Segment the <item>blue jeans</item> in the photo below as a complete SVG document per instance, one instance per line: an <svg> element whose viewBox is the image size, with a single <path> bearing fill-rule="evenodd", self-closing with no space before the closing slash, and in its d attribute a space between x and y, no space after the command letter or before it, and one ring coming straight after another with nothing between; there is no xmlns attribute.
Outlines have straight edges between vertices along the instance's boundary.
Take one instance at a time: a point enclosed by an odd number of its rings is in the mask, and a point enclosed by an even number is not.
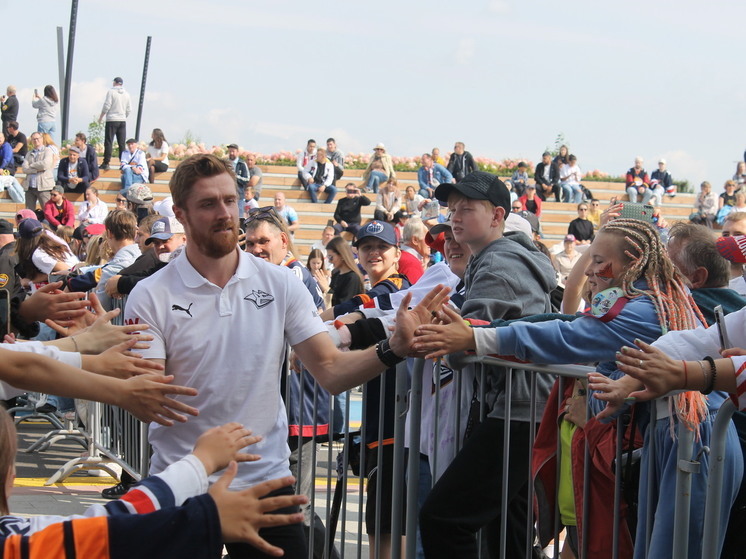
<svg viewBox="0 0 746 559"><path fill-rule="evenodd" d="M121 178L122 189L122 193L124 193L135 183L145 183L143 176L144 175L133 173L132 168L128 166L123 168Z"/></svg>
<svg viewBox="0 0 746 559"><path fill-rule="evenodd" d="M19 182L15 177L11 176L1 178L4 187L7 191L12 200L16 203L25 203L25 194L23 189ZM2 191L1 187L0 191Z"/></svg>
<svg viewBox="0 0 746 559"><path fill-rule="evenodd" d="M388 181L388 177L383 171L372 170L369 176L368 182L366 186L368 190L372 191L374 193L378 192L379 183Z"/></svg>
<svg viewBox="0 0 746 559"><path fill-rule="evenodd" d="M431 199L433 196L428 189L421 188L418 192L420 196L424 198ZM434 193L434 188L433 191Z"/></svg>
<svg viewBox="0 0 746 559"><path fill-rule="evenodd" d="M38 133L47 133L54 138L56 131L56 121L46 121L44 122L38 122L37 129Z"/></svg>
<svg viewBox="0 0 746 559"><path fill-rule="evenodd" d="M582 189L581 184L577 183L572 183L568 186L570 186L572 193L572 203L577 205L583 201L583 193Z"/></svg>
<svg viewBox="0 0 746 559"><path fill-rule="evenodd" d="M317 193L320 189L320 185L313 183L309 183L307 189L312 202L313 203L318 203L318 198ZM336 196L337 190L335 186L331 185L326 187L325 188L326 197L325 204L331 204Z"/></svg>

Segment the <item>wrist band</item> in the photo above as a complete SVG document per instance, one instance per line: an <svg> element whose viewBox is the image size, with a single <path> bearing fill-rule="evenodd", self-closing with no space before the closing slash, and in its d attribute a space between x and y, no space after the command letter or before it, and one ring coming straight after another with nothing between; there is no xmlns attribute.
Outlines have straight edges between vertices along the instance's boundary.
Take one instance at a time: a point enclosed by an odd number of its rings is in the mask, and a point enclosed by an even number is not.
<svg viewBox="0 0 746 559"><path fill-rule="evenodd" d="M687 390L688 384L688 376L687 365L685 360L682 360L682 362L684 370L684 384L683 388Z"/></svg>
<svg viewBox="0 0 746 559"><path fill-rule="evenodd" d="M388 367L392 367L401 362L406 358L397 356L390 347L389 340L386 339L376 344L375 348L377 357L382 363Z"/></svg>
<svg viewBox="0 0 746 559"><path fill-rule="evenodd" d="M711 377L707 385L705 390L701 391L703 394L707 395L711 393L714 388L717 375L717 370L716 365L713 358L709 356L704 357L704 361L706 361L710 364Z"/></svg>
<svg viewBox="0 0 746 559"><path fill-rule="evenodd" d="M707 387L708 385L708 377L704 361L697 361L701 369L703 376L704 384L703 382L703 387Z"/></svg>

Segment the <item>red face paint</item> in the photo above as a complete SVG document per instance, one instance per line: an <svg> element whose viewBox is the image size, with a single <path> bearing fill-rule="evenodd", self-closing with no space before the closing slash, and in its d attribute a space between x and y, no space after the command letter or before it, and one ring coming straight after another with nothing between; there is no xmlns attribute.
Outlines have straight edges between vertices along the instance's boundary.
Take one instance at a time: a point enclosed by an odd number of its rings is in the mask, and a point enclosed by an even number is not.
<svg viewBox="0 0 746 559"><path fill-rule="evenodd" d="M609 262L602 270L596 273L596 277L606 282L611 282L614 278L612 268L612 264Z"/></svg>

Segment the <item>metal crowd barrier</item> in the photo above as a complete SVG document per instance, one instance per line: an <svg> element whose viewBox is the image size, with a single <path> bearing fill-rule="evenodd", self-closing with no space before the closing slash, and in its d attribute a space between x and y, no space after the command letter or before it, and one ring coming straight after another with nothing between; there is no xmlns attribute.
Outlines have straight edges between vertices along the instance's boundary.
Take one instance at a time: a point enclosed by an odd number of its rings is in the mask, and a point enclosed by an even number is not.
<svg viewBox="0 0 746 559"><path fill-rule="evenodd" d="M60 482L79 470L103 470L115 478L120 477L113 466L117 465L137 480L147 475L150 457L146 425L127 412L114 406L97 402L86 402L88 409L85 428L76 429L76 434L85 441L86 454L70 460L58 469L44 484L49 485Z"/></svg>
<svg viewBox="0 0 746 559"><path fill-rule="evenodd" d="M351 408L357 392L348 392L342 431L337 437L331 432L334 398L313 383L312 425L319 425L318 411L323 398L327 400L330 412L328 433L303 438L303 420L297 440L297 470L293 473L300 480L309 474L303 469L310 467L308 523L309 557L338 558L351 557L362 558L370 544L365 534L364 509L368 500L365 493L367 458L364 444L360 443L359 474L353 475L349 467L356 449L355 440L366 441L366 403L371 387L363 386L362 423L359 432L350 429ZM391 528L392 542L398 542L400 535L407 533L404 546L393 545L387 550L378 545L373 556L412 559L419 557L415 535L418 527L421 423L424 359L415 359L397 366L394 406L395 411L393 451ZM149 459L147 427L128 413L109 405L91 402L85 430L80 430L88 445L88 456L70 460L48 480L47 485L61 481L78 469L102 469L115 476L112 465L117 464L136 479L147 474ZM703 557L710 557L718 545L720 505L726 433L735 406L727 400L716 417L711 438L709 484L705 510ZM699 471L698 457L691 457L694 433L679 425L679 440L676 502L672 557L687 557L689 508L702 503L691 503L691 477ZM516 363L490 357L466 359L475 367L480 388L484 387L485 366L506 366L506 415L505 419L501 515L501 533L506 534L507 514L508 463L510 456L510 431L511 385ZM520 371L551 373L560 379L559 395L563 394L562 382L585 378L595 368L582 366L521 364ZM616 477L612 534L612 557L618 557L621 491L621 478ZM452 425L443 425L440 413L435 414L432 428L435 441L447 429L462 437L465 426L460 413L452 413ZM582 521L586 532L593 530L595 519L589 517L587 492L589 475L589 453L586 439ZM533 506L528 506L526 557L531 557L535 544ZM383 470L384 439L380 434L376 452L370 453L379 472ZM616 464L622 464L624 425L617 423ZM429 458L432 471L438 472L445 464L437 445ZM462 371L454 371L458 403L468 386L462 379ZM648 545L653 509L648 505L648 517L637 519L649 528L646 542L637 541L636 545ZM440 375L432 388L435 409L440 412ZM381 507L377 507L374 541L381 542ZM378 432L383 433L385 397L379 399ZM650 457L648 475L652 475L656 447L649 443L647 450ZM536 403L536 378L532 375L531 388L532 418ZM405 427L409 415L409 448L405 448ZM560 541L554 538L553 557L559 557ZM531 420L530 453L537 425ZM559 512L555 510L554 534L559 533ZM484 393L480 397L480 417L485 417ZM533 483L528 483L528 502L533 504ZM380 483L373 498L380 502L383 490ZM579 558L588 558L586 538ZM387 379L382 376L380 390L385 395ZM651 426L655 423L655 406L651 405ZM500 559L507 557L503 538ZM291 401L288 381L285 394L286 402ZM299 398L301 419L306 404ZM310 452L310 461L304 465L303 455ZM301 376L300 393L306 388Z"/></svg>
<svg viewBox="0 0 746 559"><path fill-rule="evenodd" d="M405 362L398 366L396 382L392 516L392 542L399 542L398 535L407 534L404 546L392 545L390 549L376 549L372 556L413 559L419 557L415 535L418 524L418 485L420 461L408 457L418 457L421 426L423 359L411 361L409 372ZM312 478L325 488L325 499L313 487L310 494L312 511L323 520L327 531L323 546L314 548L314 531L310 532L309 557L361 557L369 552L362 512L368 500L365 495L365 453L361 452L360 475L354 476L348 468L350 457L350 444L338 445L341 476L337 479L334 497L330 498L334 477L332 444L324 437L316 437L327 445L316 455L316 445L312 445ZM726 432L734 407L727 401L718 413L713 429L710 453L710 474L704 526L703 557L713 557L713 550L718 549L719 517ZM690 506L702 506L691 502L690 490L692 477L700 470L699 457L691 455L694 433L678 425L677 495L660 497L676 499L675 510L672 557L687 557ZM594 367L581 366L521 364L520 369L556 375L563 382L584 378ZM473 358L466 359L477 367L480 386L484 386L484 366L502 366L510 370L506 377L507 411L511 408L510 389L516 363L489 357ZM603 527L612 534L612 557L619 558L621 488L622 476L617 474L613 501L613 527ZM589 516L588 506L589 452L586 439L582 521L585 532L592 531L597 520ZM616 464L623 464L627 449L623 443L624 427L621 417L617 420ZM533 508L529 506L525 557L531 557L535 546ZM507 533L507 488L511 479L504 473L500 521L502 534ZM505 419L503 472L508 472L507 466L510 455L509 410ZM637 541L635 546L648 545L654 507L647 506L648 516L637 520L648 527L646 541ZM657 450L654 444L647 444L649 470L640 474L651 476ZM437 413L432 426L435 441L446 427ZM348 397L343 441L350 441L350 401ZM462 435L464 427L460 414L455 412L453 429ZM433 386L435 409L440 409L440 381ZM429 457L432 469L438 471L438 445ZM379 438L378 447L376 468L382 468L383 441ZM409 449L404 448L405 421L409 414ZM536 402L536 384L534 375L531 385L532 412ZM459 395L464 387L460 373L456 372L455 381ZM560 540L554 538L553 557L560 557ZM588 557L586 537L579 552L580 559ZM533 483L528 483L528 502L533 504ZM375 542L381 542L380 522L376 522ZM555 534L559 533L559 511L555 510ZM650 427L655 424L655 405L651 405ZM357 502L348 511L347 499L354 496ZM381 499L381 484L370 498ZM503 538L499 557L506 558L505 542ZM357 530L347 531L349 523L357 523ZM360 435L364 441L366 425L363 421ZM537 425L532 421L530 432L535 434ZM379 415L379 434L383 425L383 417ZM381 391L385 392L386 379L382 379ZM321 397L318 387L314 387L316 397ZM486 411L482 403L481 414L483 419ZM383 511L377 508L378 521ZM364 386L364 397L370 387ZM591 413L586 405L587 419ZM533 438L528 447L533 449ZM559 395L564 393L560 384ZM354 484L354 491L347 489ZM640 497L651 499L651 495Z"/></svg>

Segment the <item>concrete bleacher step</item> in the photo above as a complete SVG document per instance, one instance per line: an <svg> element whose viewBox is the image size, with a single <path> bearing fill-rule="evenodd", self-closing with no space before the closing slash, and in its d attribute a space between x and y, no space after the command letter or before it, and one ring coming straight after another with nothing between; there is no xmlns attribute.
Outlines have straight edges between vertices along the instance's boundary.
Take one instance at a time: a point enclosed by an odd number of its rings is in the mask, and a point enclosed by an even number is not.
<svg viewBox="0 0 746 559"><path fill-rule="evenodd" d="M295 234L295 243L300 255L305 257L310 251L311 245L320 238L322 230L333 217L336 204L311 203L308 193L302 189L294 166L282 166L260 165L263 173L263 185L259 206L271 206L276 192L280 191L284 193L288 204L298 212L301 226ZM559 242L566 233L569 222L577 217L576 205L547 201L542 204L542 224L545 244L551 246ZM120 186L118 159L112 159L109 170L101 172L100 177L94 184L99 191L100 198L113 208ZM685 220L691 212L696 195L688 193L680 193L674 198L664 197L662 212L665 219L670 222ZM603 209L611 198L626 199L624 183L584 181L584 185L601 201ZM148 185L153 193L155 202L169 195L168 181L180 161L171 161L169 171L156 174ZM361 177L364 171L360 169L346 169L344 175L337 183L337 200L344 195L344 186L350 181L361 187ZM13 203L4 191L0 196L0 216L10 220L25 205ZM413 171L399 171L396 176L402 193L409 184L417 185L417 173ZM372 201L371 205L362 208L363 220L372 219L375 206L375 194L370 192L365 195ZM77 205L84 200L84 194L68 193L67 198ZM18 174L19 181L23 179L23 174Z"/></svg>

